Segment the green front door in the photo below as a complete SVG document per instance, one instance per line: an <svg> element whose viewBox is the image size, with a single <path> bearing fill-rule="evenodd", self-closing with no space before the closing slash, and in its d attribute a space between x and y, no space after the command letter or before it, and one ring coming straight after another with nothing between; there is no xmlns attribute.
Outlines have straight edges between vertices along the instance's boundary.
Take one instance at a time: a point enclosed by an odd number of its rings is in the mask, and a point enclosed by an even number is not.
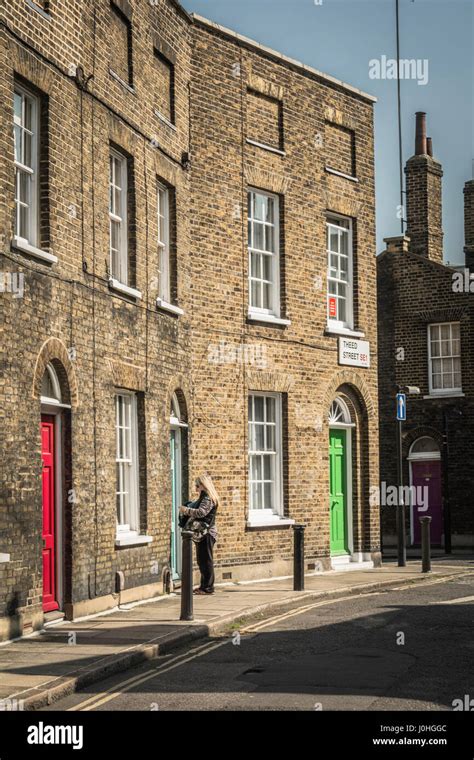
<svg viewBox="0 0 474 760"><path fill-rule="evenodd" d="M330 429L330 444L329 449L330 471L330 547L331 555L349 554L348 541L347 510L347 489L346 430Z"/></svg>

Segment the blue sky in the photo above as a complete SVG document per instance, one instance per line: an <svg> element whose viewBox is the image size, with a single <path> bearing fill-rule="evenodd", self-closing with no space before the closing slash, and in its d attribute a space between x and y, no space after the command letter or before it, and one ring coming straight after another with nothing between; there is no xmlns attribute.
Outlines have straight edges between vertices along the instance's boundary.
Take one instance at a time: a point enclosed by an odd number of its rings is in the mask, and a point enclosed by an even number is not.
<svg viewBox="0 0 474 760"><path fill-rule="evenodd" d="M396 80L369 78L369 60L395 57L395 0L258 0L181 0L188 11L195 12L377 96L376 113L377 253L383 250L383 238L400 234L400 223L396 215L399 196L398 141ZM455 264L463 262L463 184L473 176L474 140L474 0L400 0L401 58L428 59L428 83L423 86L412 80L402 80L402 98L404 161L414 153L415 111L427 111L428 133L433 138L434 156L444 165L443 204L445 241L444 258Z"/></svg>

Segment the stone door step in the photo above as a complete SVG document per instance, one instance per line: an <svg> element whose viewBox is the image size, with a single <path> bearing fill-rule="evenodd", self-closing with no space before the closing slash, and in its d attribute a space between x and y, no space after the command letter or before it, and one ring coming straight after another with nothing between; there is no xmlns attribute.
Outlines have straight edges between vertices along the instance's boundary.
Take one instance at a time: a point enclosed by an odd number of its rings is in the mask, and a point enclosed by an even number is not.
<svg viewBox="0 0 474 760"><path fill-rule="evenodd" d="M63 621L65 618L65 613L58 610L46 613L45 613L44 618L44 622L43 624L45 628L53 624Z"/></svg>

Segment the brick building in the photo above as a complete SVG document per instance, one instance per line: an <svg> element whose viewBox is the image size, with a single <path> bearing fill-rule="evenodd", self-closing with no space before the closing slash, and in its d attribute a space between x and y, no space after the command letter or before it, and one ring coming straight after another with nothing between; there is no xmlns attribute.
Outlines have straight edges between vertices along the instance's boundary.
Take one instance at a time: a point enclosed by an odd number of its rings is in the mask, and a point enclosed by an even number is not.
<svg viewBox="0 0 474 760"><path fill-rule="evenodd" d="M420 388L420 395L409 396L403 435L403 484L427 488L426 499L416 499L412 490L410 506L406 511L407 545L420 543L420 515L432 515L431 538L434 545L447 547L472 546L474 541L474 520L471 503L474 492L474 477L469 461L473 454L474 402L473 342L474 306L470 273L474 273L474 180L467 181L464 189L465 211L465 266L451 267L443 261L442 200L442 167L434 157L431 141L426 135L426 114L419 112L417 116L415 155L406 163L407 199L407 231L404 237L386 239L387 249L378 258L380 444L381 484L398 485L397 470L395 400L396 386L410 385ZM395 506L382 505L383 547L396 543Z"/></svg>
<svg viewBox="0 0 474 760"><path fill-rule="evenodd" d="M308 570L318 564L379 559L378 511L368 508L369 487L377 482L378 437L377 417L373 138L373 100L302 65L195 16L191 111L193 191L192 231L195 284L192 323L194 397L193 466L216 473L224 501L221 517L221 541L215 554L222 579L286 574L292 571L292 520L306 525L305 541ZM369 340L373 359L369 369L339 364L338 343L341 335L357 348L361 339ZM330 491L334 526L330 535Z"/></svg>
<svg viewBox="0 0 474 760"><path fill-rule="evenodd" d="M0 11L1 123L0 216L2 297L0 533L0 639L39 629L45 620L64 614L71 618L163 593L179 580L181 562L176 510L192 489L192 478L202 469L211 471L222 497L216 553L216 580L271 576L291 571L294 521L306 524L306 570L380 561L378 509L369 505L369 490L378 483L378 447L373 138L373 97L187 12L174 0L68 0L45 2L14 0Z"/></svg>

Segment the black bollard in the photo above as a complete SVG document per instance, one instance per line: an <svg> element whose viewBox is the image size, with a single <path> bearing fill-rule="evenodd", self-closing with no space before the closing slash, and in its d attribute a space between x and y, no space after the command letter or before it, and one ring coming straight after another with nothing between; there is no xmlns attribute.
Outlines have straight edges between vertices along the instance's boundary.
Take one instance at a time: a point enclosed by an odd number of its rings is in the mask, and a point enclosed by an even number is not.
<svg viewBox="0 0 474 760"><path fill-rule="evenodd" d="M430 524L432 518L428 516L420 517L421 529L422 551L422 573L426 573L431 571L431 559L430 552L431 554L430 539Z"/></svg>
<svg viewBox="0 0 474 760"><path fill-rule="evenodd" d="M305 525L293 525L294 535L294 591L300 591L304 590L304 535Z"/></svg>
<svg viewBox="0 0 474 760"><path fill-rule="evenodd" d="M181 589L181 611L180 620L189 621L193 621L193 550L192 531L188 531L182 530L182 566Z"/></svg>

